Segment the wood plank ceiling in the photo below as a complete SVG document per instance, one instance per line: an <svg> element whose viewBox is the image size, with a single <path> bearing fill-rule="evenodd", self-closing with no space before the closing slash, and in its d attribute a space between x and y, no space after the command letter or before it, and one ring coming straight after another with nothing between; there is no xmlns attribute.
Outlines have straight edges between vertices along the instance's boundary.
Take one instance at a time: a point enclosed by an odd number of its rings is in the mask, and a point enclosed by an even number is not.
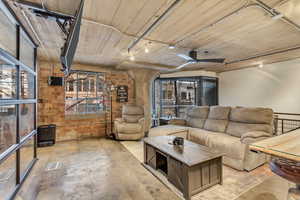
<svg viewBox="0 0 300 200"><path fill-rule="evenodd" d="M86 0L80 40L75 59L76 63L111 66L138 66L150 68L165 69L172 69L184 63L183 59L175 55L179 53L186 53L193 49L197 49L199 58L226 58L226 64L196 64L188 66L183 70L191 70L202 69L219 72L257 65L261 63L266 64L300 57L300 29L280 19L273 19L264 8L258 6L255 1L239 0L183 0L135 47L131 53L135 58L135 62L129 61L128 46L152 24L156 18L162 14L175 0ZM13 6L17 13L24 20L24 14L29 18L41 44L39 51L39 58L43 60L58 61L64 36L55 22L32 15L30 11L17 6ZM300 25L300 0L262 0L262 2L275 9L297 25ZM43 3L48 9L70 14L74 14L80 0L31 0L32 2ZM168 49L169 44L176 45L176 49ZM287 52L280 51L296 47L295 49ZM149 53L145 53L145 48L149 48ZM272 52L282 52L273 55ZM24 22L29 28L28 22Z"/></svg>

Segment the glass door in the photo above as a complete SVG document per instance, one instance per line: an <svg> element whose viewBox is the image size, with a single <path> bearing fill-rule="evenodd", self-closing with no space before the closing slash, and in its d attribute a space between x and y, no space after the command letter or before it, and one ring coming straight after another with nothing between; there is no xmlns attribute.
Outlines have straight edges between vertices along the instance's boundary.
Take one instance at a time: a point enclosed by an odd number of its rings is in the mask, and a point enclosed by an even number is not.
<svg viewBox="0 0 300 200"><path fill-rule="evenodd" d="M37 159L36 148L36 119L37 106L36 96L37 98L36 87L37 78L36 69L36 56L37 46L22 27L23 27L7 7L4 1L0 1L0 29L6 33L6 36L0 35L0 200L4 200L13 199L28 175Z"/></svg>
<svg viewBox="0 0 300 200"><path fill-rule="evenodd" d="M176 104L176 81L170 80L164 80L160 82L160 118L165 118L170 119L176 117L177 113Z"/></svg>
<svg viewBox="0 0 300 200"><path fill-rule="evenodd" d="M179 118L183 118L185 117L187 108L191 107L196 105L196 96L198 85L197 80L188 79L186 80L178 80L176 81L177 91L177 107L176 105L177 111L177 115L175 115Z"/></svg>
<svg viewBox="0 0 300 200"><path fill-rule="evenodd" d="M205 106L209 106L218 105L218 80L214 78L202 78L202 83L200 101L200 105Z"/></svg>

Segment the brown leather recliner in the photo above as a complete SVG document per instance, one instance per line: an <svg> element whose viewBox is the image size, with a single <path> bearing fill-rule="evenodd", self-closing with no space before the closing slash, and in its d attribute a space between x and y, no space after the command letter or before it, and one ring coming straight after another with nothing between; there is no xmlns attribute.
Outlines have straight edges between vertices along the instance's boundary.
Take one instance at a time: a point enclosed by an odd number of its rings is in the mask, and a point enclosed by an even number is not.
<svg viewBox="0 0 300 200"><path fill-rule="evenodd" d="M144 111L143 107L135 105L124 105L122 108L122 118L119 118L115 119L114 124L114 132L117 140L138 140L142 139L145 135L145 126Z"/></svg>

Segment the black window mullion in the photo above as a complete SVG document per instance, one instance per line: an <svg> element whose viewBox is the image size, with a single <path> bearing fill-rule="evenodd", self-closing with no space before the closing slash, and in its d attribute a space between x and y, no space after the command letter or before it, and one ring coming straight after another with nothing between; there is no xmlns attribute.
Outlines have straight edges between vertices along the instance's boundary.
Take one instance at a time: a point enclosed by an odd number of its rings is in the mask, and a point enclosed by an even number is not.
<svg viewBox="0 0 300 200"><path fill-rule="evenodd" d="M178 105L179 107L178 102L178 93L177 95L178 91L177 92L178 88L178 81L176 80L173 81L174 86L174 90L175 100L175 117L178 117Z"/></svg>
<svg viewBox="0 0 300 200"><path fill-rule="evenodd" d="M20 142L20 104L16 104L16 126L16 143L19 144ZM19 185L21 180L20 175L20 149L17 149L16 152L16 184ZM21 85L20 76L20 67L21 66L17 65L16 88L16 99L19 100L20 100L20 89ZM20 60L20 27L21 26L17 25L16 38L16 46L17 44L16 53L16 59L19 60Z"/></svg>
<svg viewBox="0 0 300 200"><path fill-rule="evenodd" d="M39 73L36 73L36 76L34 78L34 99L35 99L39 98L37 97L38 93L38 76L37 74ZM37 103L35 103L34 106L34 130L37 130ZM34 48L34 64L33 68L34 66L34 71L37 72L37 48ZM37 134L35 134L34 137L34 158L37 158Z"/></svg>

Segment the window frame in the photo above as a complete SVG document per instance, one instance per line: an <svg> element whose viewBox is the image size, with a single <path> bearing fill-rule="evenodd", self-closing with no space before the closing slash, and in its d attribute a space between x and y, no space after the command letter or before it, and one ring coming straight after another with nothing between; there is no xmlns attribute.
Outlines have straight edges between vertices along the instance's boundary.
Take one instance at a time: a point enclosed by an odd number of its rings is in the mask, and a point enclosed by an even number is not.
<svg viewBox="0 0 300 200"><path fill-rule="evenodd" d="M175 117L177 118L179 115L179 109L180 107L184 107L184 105L180 105L178 104L179 100L179 96L178 96L177 92L178 81L192 81L197 82L197 88L195 88L195 101L194 105L199 106L203 104L201 100L203 96L204 82L208 80L210 81L214 81L216 84L216 102L215 106L219 104L219 97L218 93L219 87L219 81L218 77L198 76L193 76L189 77L177 77L163 78L159 77L154 80L153 83L152 88L153 94L152 105L152 109L157 117L160 118L166 118L162 116L162 112L164 107L172 107L170 106L164 106L163 103L162 99L163 93L162 86L162 82L167 81L173 81L174 83L175 103L173 107L174 107L175 111ZM160 97L159 101L159 105L156 105L156 92L159 92L159 97ZM155 87L155 82L158 81L159 91L157 91Z"/></svg>
<svg viewBox="0 0 300 200"><path fill-rule="evenodd" d="M65 86L66 84L65 90L65 115L68 116L73 116L92 115L97 115L105 113L106 107L105 102L102 103L102 105L103 109L96 112L88 112L87 103L85 105L85 112L78 112L78 111L74 113L68 113L66 109L66 102L69 100L77 101L84 100L101 100L101 96L98 96L99 91L99 85L100 81L99 76L103 76L105 81L106 76L105 72L86 71L84 70L72 70L70 74L75 74L77 80L75 81L74 82L73 86L75 94L76 98L67 98L67 93L68 91L66 89L69 88L67 79L65 79ZM85 91L84 87L85 81L79 79L78 81L80 74L85 74L86 76L90 75L94 75L96 76L96 80L94 83L94 91L91 91L91 82L89 79L88 84L88 89L89 90ZM79 97L79 92L85 92L88 94L90 92L94 92L96 96L97 97L93 97L83 98ZM103 101L104 101L105 97L102 97ZM77 86L81 86L80 88ZM80 85L79 82L79 81L80 81Z"/></svg>

